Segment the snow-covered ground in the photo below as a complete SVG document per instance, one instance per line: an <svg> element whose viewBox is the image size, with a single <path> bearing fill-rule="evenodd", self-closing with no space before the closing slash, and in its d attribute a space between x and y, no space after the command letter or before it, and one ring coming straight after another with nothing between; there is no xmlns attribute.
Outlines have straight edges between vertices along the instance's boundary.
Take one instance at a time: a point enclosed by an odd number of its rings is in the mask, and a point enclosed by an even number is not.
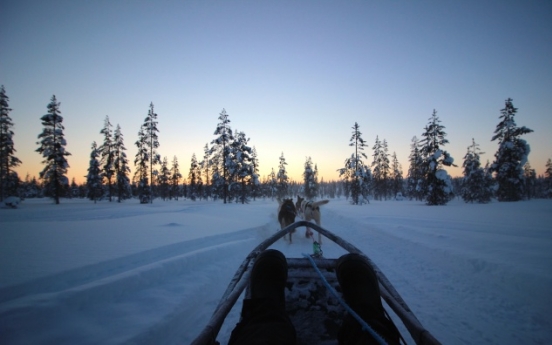
<svg viewBox="0 0 552 345"><path fill-rule="evenodd" d="M62 204L54 205L47 199L24 201L18 209L0 208L0 344L186 344L193 340L208 320L236 269L250 250L278 229L276 218L277 202L269 200L255 201L248 205L205 202L155 200L152 205L141 205L132 200L121 204L104 202L96 204L85 200L62 200ZM468 204L455 200L444 206L427 206L420 202L406 201L373 202L369 205L351 206L343 199L332 199L323 209L322 225L352 243L373 259L423 323L443 344L544 344L552 342L552 200L540 200L512 203ZM301 228L290 245L281 240L271 246L282 251L290 258L312 250L311 242L304 238ZM238 319L241 301L237 302L218 338L224 344ZM337 257L344 253L340 247L326 240L323 247L325 257Z"/></svg>

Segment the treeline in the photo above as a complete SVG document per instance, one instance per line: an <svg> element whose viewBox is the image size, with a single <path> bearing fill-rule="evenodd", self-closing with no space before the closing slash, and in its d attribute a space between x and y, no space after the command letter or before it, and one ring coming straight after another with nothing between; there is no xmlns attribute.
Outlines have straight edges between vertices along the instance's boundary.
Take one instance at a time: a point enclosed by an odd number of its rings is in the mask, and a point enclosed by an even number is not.
<svg viewBox="0 0 552 345"><path fill-rule="evenodd" d="M454 158L443 148L448 144L445 128L434 110L419 139L414 135L410 149L409 166L405 177L395 151L390 155L387 141L377 136L372 147L371 162L364 151L369 146L362 136L359 124L355 122L349 144L354 150L339 170L340 181L319 181L317 165L309 157L305 159L302 181L294 181L288 177L284 153L280 155L278 168L261 178L256 150L245 133L231 128L229 116L224 108L219 115L213 140L205 144L201 158L194 153L187 168L183 169L188 174L183 174L176 155L170 160L159 153L160 144L157 115L151 102L147 115L139 128L132 176L121 127L117 124L114 130L107 115L99 132L103 137L100 143L92 142L86 183L79 184L66 178L70 153L66 150L60 105L54 94L47 106L47 114L42 116L43 131L38 135L37 152L42 155L44 167L38 178L28 176L22 181L13 169L22 163L15 155L9 100L2 85L0 92L0 201L9 196L18 196L23 198L52 197L58 204L60 198L87 198L95 202L100 200L119 201L136 198L142 203L151 203L155 199L220 200L225 203L245 203L258 198L270 198L280 200L301 195L308 199L345 197L353 204L369 203L370 199L383 200L408 198L423 201L430 205L443 205L456 196L467 202L487 203L494 198L500 201L514 201L526 199L552 197L552 161L548 159L544 176L537 176L528 161L529 145L520 137L533 131L525 127L518 127L515 122L516 109L511 99L507 99L492 139L500 144L493 163L481 164L479 146L474 139L467 149L462 166L464 177L451 178L444 168L455 165Z"/></svg>

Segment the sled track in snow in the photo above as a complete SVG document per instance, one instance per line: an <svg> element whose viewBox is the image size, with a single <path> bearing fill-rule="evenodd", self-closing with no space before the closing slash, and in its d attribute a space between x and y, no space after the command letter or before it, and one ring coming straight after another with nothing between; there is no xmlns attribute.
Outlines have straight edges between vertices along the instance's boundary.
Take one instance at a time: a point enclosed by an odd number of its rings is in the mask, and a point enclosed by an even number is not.
<svg viewBox="0 0 552 345"><path fill-rule="evenodd" d="M164 339L164 343L180 342L189 333L192 338L195 332L210 315L203 310L210 310L205 303L216 304L216 300L208 301L213 289L223 291L226 282L234 272L236 263L242 260L242 256L253 248L259 234L266 231L268 226L253 228L169 245L100 263L66 271L21 284L0 288L0 343L20 344L33 342L33 333L40 339L44 339L44 333L51 333L50 339L57 344L71 343L90 344L94 343L117 344L126 342L147 344ZM135 329L117 329L118 317L137 319L133 323ZM55 321L69 318L75 321L75 325L60 325ZM106 310L113 309L112 320L105 320ZM197 286L210 286L207 291ZM200 313L207 313L203 319Z"/></svg>

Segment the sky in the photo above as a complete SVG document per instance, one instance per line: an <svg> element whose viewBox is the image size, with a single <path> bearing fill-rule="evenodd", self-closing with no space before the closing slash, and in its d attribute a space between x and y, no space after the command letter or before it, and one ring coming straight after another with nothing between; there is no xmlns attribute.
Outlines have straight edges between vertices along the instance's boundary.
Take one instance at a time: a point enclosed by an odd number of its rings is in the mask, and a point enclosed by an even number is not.
<svg viewBox="0 0 552 345"><path fill-rule="evenodd" d="M458 167L446 169L453 176L461 176L463 158L473 138L480 146L482 163L493 160L499 144L491 140L506 99L511 97L517 110L516 124L535 130L524 137L531 146L529 163L542 176L547 159L552 158L552 118L548 104L552 91L552 3L548 1L178 1L3 1L0 15L0 85L5 85L14 124L16 156L24 162L16 170L21 178L37 176L43 167L36 142L42 130L41 119L53 94L61 104L70 169L67 176L84 183L93 140L101 144L104 119L107 115L114 127L121 126L132 171L138 131L153 101L159 122L159 153L170 161L177 156L182 174L187 177L192 153L201 161L205 144L212 142L220 111L227 110L232 129L245 132L258 153L261 178L278 169L279 157L284 155L290 177L300 182L306 158L311 157L324 181L339 179L338 170L354 150L348 145L356 121L368 146L366 163L371 164L375 137L388 142L389 154L396 153L406 176L412 137L420 138L435 108L450 142L443 148L451 153Z"/></svg>

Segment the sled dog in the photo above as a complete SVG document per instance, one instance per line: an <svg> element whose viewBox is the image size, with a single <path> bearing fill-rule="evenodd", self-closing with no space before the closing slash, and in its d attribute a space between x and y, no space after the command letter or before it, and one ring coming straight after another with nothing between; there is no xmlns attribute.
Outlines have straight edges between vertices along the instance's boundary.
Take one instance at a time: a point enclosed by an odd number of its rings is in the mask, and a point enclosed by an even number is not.
<svg viewBox="0 0 552 345"><path fill-rule="evenodd" d="M292 199L284 199L279 205L278 218L279 224L280 222L281 230L295 222L295 218L297 214L296 208L294 204ZM289 240L292 244L292 234L295 230L289 233Z"/></svg>
<svg viewBox="0 0 552 345"><path fill-rule="evenodd" d="M309 221L313 220L317 225L321 226L321 217L320 206L327 204L330 200L312 201L308 201L298 196L298 203L301 199L301 205L300 209L302 214L305 221ZM311 229L307 227L306 229L305 236L314 238ZM318 232L318 243L321 244L321 236Z"/></svg>

